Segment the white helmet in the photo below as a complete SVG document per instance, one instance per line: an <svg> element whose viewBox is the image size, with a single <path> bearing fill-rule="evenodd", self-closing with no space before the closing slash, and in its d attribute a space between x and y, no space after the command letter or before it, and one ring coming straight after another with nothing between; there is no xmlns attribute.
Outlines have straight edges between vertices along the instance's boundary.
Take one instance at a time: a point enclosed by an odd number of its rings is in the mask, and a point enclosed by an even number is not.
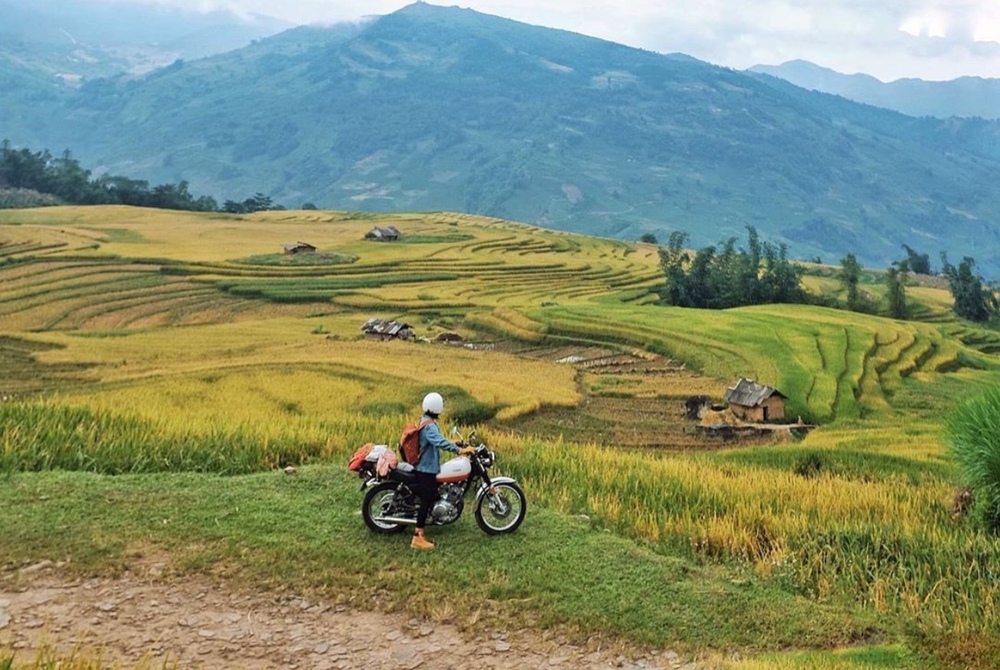
<svg viewBox="0 0 1000 670"><path fill-rule="evenodd" d="M444 405L442 396L438 392L433 392L426 395L423 400L422 407L423 412L436 415L440 415L443 411L443 405Z"/></svg>

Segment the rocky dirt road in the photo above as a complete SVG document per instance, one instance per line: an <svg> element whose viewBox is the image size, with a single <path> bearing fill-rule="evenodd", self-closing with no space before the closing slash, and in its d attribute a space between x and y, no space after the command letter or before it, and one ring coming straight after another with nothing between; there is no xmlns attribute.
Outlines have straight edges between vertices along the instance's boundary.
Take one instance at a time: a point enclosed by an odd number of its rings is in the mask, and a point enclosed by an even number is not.
<svg viewBox="0 0 1000 670"><path fill-rule="evenodd" d="M546 632L497 630L474 637L464 636L455 626L396 614L358 611L292 596L242 592L219 587L202 578L178 580L147 575L73 581L61 576L58 566L43 563L15 573L0 574L0 661L12 650L15 654L15 667L34 664L39 645L68 652L78 647L84 656L98 656L111 666L119 662L123 668L147 667L321 670L347 668L386 669L533 668L597 669L602 668L662 669L695 668L669 650L635 656L620 649L587 648Z"/></svg>

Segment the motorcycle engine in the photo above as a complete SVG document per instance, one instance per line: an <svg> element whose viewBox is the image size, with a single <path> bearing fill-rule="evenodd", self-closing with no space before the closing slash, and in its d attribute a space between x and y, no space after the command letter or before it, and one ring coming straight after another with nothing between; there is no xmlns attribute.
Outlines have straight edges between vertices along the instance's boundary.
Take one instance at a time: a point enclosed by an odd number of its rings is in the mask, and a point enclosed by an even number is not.
<svg viewBox="0 0 1000 670"><path fill-rule="evenodd" d="M431 512L432 517L439 523L445 524L455 522L461 513L464 503L462 495L462 488L455 484L442 485L439 489L439 497L433 506Z"/></svg>

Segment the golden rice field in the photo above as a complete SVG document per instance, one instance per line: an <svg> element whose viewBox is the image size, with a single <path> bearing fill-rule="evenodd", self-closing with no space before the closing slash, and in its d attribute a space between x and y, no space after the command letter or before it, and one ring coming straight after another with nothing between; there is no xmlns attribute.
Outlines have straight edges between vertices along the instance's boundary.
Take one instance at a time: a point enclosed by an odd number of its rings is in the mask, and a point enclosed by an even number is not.
<svg viewBox="0 0 1000 670"><path fill-rule="evenodd" d="M0 403L0 463L6 470L83 469L118 472L182 469L243 472L295 463L342 459L364 440L392 440L402 420L413 417L425 391L443 388L456 415L478 423L506 449L510 472L528 484L537 501L570 514L589 514L601 524L651 547L711 564L736 564L819 602L845 598L864 610L904 618L921 630L988 637L997 636L1000 547L950 514L958 482L940 435L942 420L956 400L1000 381L1000 336L949 318L947 291L924 287L911 290L921 320L899 321L810 306L764 306L713 312L656 306L662 280L654 247L571 235L496 220L455 214L376 215L324 212L275 212L235 216L96 207L0 212L0 393L20 400ZM622 402L664 402L721 390L741 375L778 387L789 399L789 414L820 425L803 440L707 450L625 452L593 443L504 435L498 427L556 408L585 415L588 398L604 395ZM370 317L405 319L426 340L451 331L480 346L364 340L359 328ZM671 373L559 363L570 352L590 348L670 363ZM259 264L247 259L279 255L283 244L298 241L357 260L347 263ZM377 243L362 239L374 225L396 225L410 241ZM826 279L810 278L810 288L824 291Z"/></svg>

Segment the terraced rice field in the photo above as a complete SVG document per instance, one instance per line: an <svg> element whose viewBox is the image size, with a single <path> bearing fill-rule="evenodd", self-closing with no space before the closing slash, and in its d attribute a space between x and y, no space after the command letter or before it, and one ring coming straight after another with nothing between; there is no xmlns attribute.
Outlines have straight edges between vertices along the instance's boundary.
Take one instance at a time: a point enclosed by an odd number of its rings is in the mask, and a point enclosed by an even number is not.
<svg viewBox="0 0 1000 670"><path fill-rule="evenodd" d="M982 349L994 341L985 335L977 348L967 346L932 325L868 317L799 305L767 306L715 312L662 308L652 311L628 303L608 304L599 309L569 305L528 310L515 318L497 310L487 317L491 326L514 337L537 340L544 336L644 348L686 363L705 374L721 381L746 376L781 389L792 399L790 411L825 423L892 408L891 400L903 379L991 366Z"/></svg>
<svg viewBox="0 0 1000 670"><path fill-rule="evenodd" d="M352 338L350 323L362 322L369 316L402 317L427 324L426 335L457 327L473 337L510 339L526 344L592 344L622 351L642 351L681 363L696 376L675 378L669 396L679 398L747 376L781 389L790 398L791 412L821 423L891 410L903 380L991 365L984 357L1000 349L1000 335L946 323L900 322L802 306L760 307L713 313L652 307L663 279L652 247L585 238L468 215L372 215L272 212L240 217L109 208L60 208L0 213L0 320L3 332L116 332L331 315L332 323L315 327ZM308 240L320 249L358 260L339 264L260 265L248 260L277 252L288 240ZM377 243L362 239L375 222L405 230L403 243ZM630 381L631 389L598 389L597 394L651 395L650 381ZM940 319L940 289L922 288L928 300L920 304Z"/></svg>
<svg viewBox="0 0 1000 670"><path fill-rule="evenodd" d="M418 243L390 245L361 241L370 224L329 217L324 219L296 218L290 237L326 241L340 251L359 255L360 261L348 265L279 267L251 265L243 259L280 248L274 232L289 218L275 213L255 219L246 232L260 242L223 245L227 252L246 255L197 260L185 256L193 236L212 251L219 235L235 233L230 225L218 225L217 217L178 214L175 228L164 226L161 213L149 214L150 222L137 223L133 238L101 229L97 216L71 209L61 212L68 221L85 218L87 229L54 228L63 223L56 211L51 222L27 223L5 230L0 249L5 262L0 274L6 288L0 299L0 315L11 330L33 330L148 327L213 322L259 317L274 305L319 304L355 309L461 313L473 308L583 300L592 296L631 290L639 300L663 282L651 256L633 260L626 245L610 245L598 255L592 246L553 232L532 230L530 238L508 223L453 216L390 220L399 227L409 224ZM475 240L455 243L452 229L461 222L473 228ZM140 255L127 261L110 254L138 250ZM161 248L165 258L141 257ZM282 314L302 314L304 310L283 310ZM198 230L185 236L185 228Z"/></svg>
<svg viewBox="0 0 1000 670"><path fill-rule="evenodd" d="M488 218L448 214L388 215L324 212L278 212L233 216L94 207L0 212L0 465L13 472L59 469L107 473L211 472L234 475L344 457L365 440L392 441L429 389L443 391L456 423L477 424L504 443L504 470L529 483L534 498L555 511L594 518L594 523L661 552L664 558L748 576L741 583L784 589L779 609L796 598L850 603L870 614L956 640L995 638L997 543L951 517L954 472L939 437L942 418L956 399L996 384L1000 376L1000 334L953 319L946 292L932 286L914 288L914 321L899 321L804 305L764 306L713 312L656 305L663 281L654 247L556 233ZM691 394L721 399L725 387L743 375L776 387L788 397L787 414L821 426L800 441L757 441L751 449L712 441L680 417ZM359 327L371 317L405 320L419 336L411 342L364 340ZM317 257L276 264L282 245L297 240L317 246ZM406 236L400 243L369 243L363 236L373 225L396 225ZM432 342L442 332L463 338L452 345ZM831 291L828 276L809 283L817 291Z"/></svg>

